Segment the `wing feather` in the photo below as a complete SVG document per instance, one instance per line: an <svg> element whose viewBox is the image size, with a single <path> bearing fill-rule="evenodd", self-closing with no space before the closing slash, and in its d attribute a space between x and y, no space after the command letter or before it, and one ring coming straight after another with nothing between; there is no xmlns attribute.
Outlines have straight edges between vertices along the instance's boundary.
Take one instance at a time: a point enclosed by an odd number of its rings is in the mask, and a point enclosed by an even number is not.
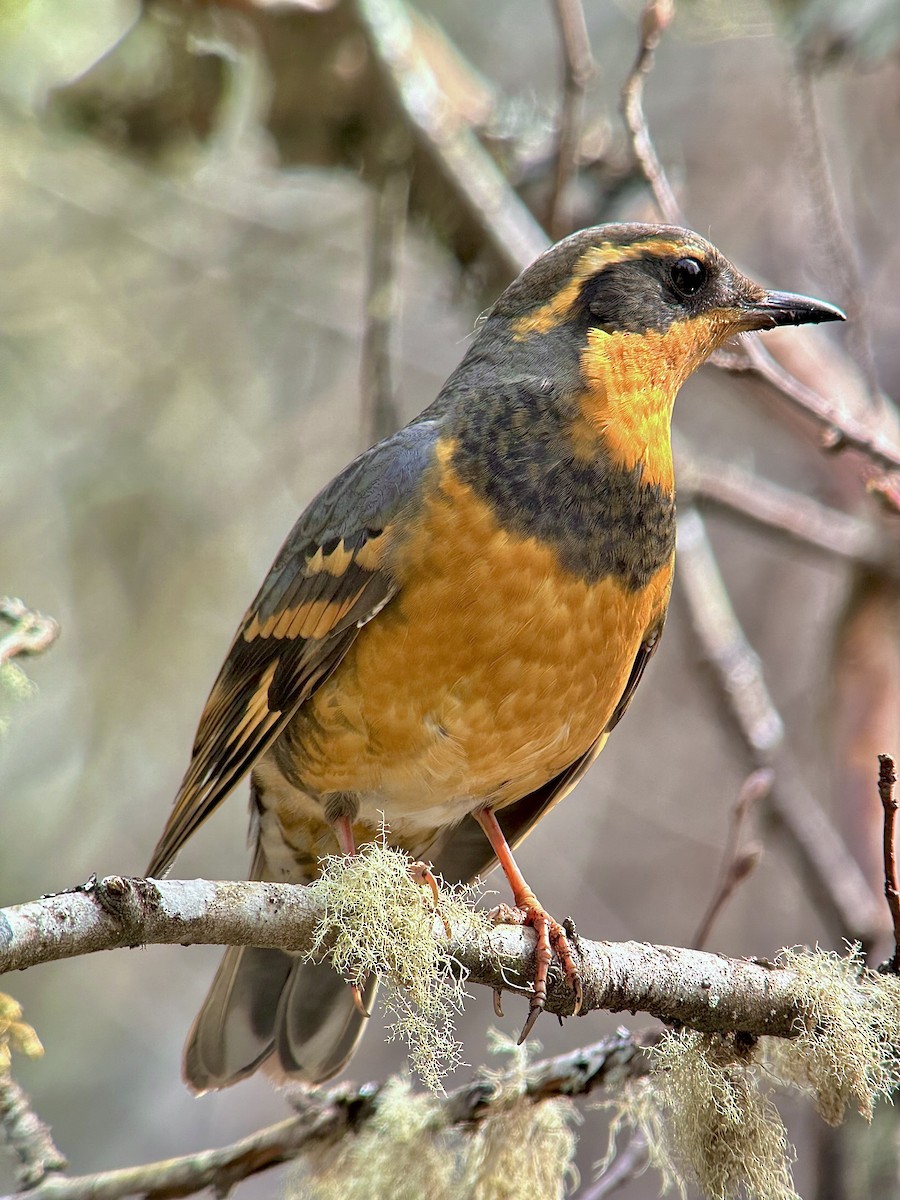
<svg viewBox="0 0 900 1200"><path fill-rule="evenodd" d="M318 496L296 524L238 630L202 714L194 744L191 761L147 871L150 876L163 874L180 848L280 734L296 712L344 658L363 625L383 609L400 587L392 567L400 530L419 494L440 432L436 421L419 421L359 457Z"/></svg>

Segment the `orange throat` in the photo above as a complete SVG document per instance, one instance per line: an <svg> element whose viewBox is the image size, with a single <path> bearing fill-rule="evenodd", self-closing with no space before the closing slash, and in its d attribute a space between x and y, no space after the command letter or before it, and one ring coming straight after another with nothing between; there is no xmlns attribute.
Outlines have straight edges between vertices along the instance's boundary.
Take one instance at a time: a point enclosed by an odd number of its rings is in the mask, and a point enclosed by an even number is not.
<svg viewBox="0 0 900 1200"><path fill-rule="evenodd" d="M599 435L614 462L628 470L641 466L643 484L656 485L668 492L675 490L671 443L671 419L676 394L689 374L702 363L717 343L714 327L695 321L674 323L664 332L648 330L641 333L613 332L591 329L581 360L582 374L588 385L581 398L583 434L591 440Z"/></svg>

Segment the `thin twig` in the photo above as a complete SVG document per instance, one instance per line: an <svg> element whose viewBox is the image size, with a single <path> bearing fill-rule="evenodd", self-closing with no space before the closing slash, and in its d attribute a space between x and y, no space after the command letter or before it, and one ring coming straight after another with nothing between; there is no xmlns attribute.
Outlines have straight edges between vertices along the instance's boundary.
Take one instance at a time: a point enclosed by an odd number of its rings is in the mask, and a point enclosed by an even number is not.
<svg viewBox="0 0 900 1200"><path fill-rule="evenodd" d="M386 168L374 198L369 260L365 329L361 355L362 435L363 449L394 432L400 423L391 380L392 340L397 305L396 278L404 234L409 192L409 176L406 169L395 166Z"/></svg>
<svg viewBox="0 0 900 1200"><path fill-rule="evenodd" d="M580 1192L576 1200L603 1200L640 1175L646 1170L649 1161L647 1141L642 1132L635 1129L623 1150L619 1151L609 1166L595 1181Z"/></svg>
<svg viewBox="0 0 900 1200"><path fill-rule="evenodd" d="M753 766L774 768L775 780L766 806L790 836L811 889L839 937L870 944L882 926L881 906L832 823L805 783L804 776L783 743L783 723L767 689L759 658L749 645L732 606L699 513L691 506L681 507L678 534L678 570L676 578L688 605L691 623L727 701L730 714Z"/></svg>
<svg viewBox="0 0 900 1200"><path fill-rule="evenodd" d="M893 790L897 780L894 758L887 754L880 754L878 758L879 764L878 792L884 811L884 837L883 842L885 882L884 890L892 921L895 950L887 968L891 973L900 974L900 890L898 884L896 853L896 822L898 803Z"/></svg>
<svg viewBox="0 0 900 1200"><path fill-rule="evenodd" d="M887 432L836 407L814 389L809 387L783 368L764 347L758 337L752 336L744 340L748 362L746 367L769 383L798 410L815 420L825 431L824 449L831 451L850 449L858 451L883 471L900 472L900 448ZM733 365L727 369L740 369Z"/></svg>
<svg viewBox="0 0 900 1200"><path fill-rule="evenodd" d="M545 225L552 239L556 240L569 231L567 196L568 187L576 173L581 137L585 92L594 69L594 64L581 0L553 0L553 9L559 31L563 63L563 93L557 132L553 189L549 200Z"/></svg>
<svg viewBox="0 0 900 1200"><path fill-rule="evenodd" d="M815 90L815 80L812 65L799 54L795 58L795 84L798 112L797 127L799 152L805 167L805 172L823 228L822 245L849 319L846 332L847 344L864 377L871 400L880 409L885 402L878 380L867 313L866 293L855 245L849 236L841 214L832 173Z"/></svg>
<svg viewBox="0 0 900 1200"><path fill-rule="evenodd" d="M679 499L693 499L698 507L713 506L735 515L756 526L783 537L793 544L879 572L900 577L900 563L895 546L878 526L822 504L803 494L779 485L737 465L697 455L681 434L672 434L676 452Z"/></svg>
<svg viewBox="0 0 900 1200"><path fill-rule="evenodd" d="M771 790L774 779L771 769L761 768L754 771L744 782L731 810L728 834L723 852L718 881L706 912L700 922L691 943L697 949L704 948L714 924L726 904L738 887L753 871L761 858L762 848L756 844L742 848L740 844L743 826L753 806L765 798Z"/></svg>
<svg viewBox="0 0 900 1200"><path fill-rule="evenodd" d="M297 1157L314 1146L334 1142L351 1130L357 1131L378 1111L381 1084L367 1084L357 1087L348 1084L322 1091L287 1089L286 1097L298 1114L225 1147L124 1169L76 1177L54 1175L16 1200L117 1200L137 1194L149 1200L187 1196L208 1189L223 1197L241 1180ZM514 1085L522 1097L538 1103L551 1097L585 1095L604 1086L647 1074L652 1062L644 1050L658 1041L658 1034L618 1034L578 1050L530 1064L521 1076L488 1079L483 1074L440 1100L445 1126L472 1126L495 1111L497 1102L508 1104L509 1091Z"/></svg>
<svg viewBox="0 0 900 1200"><path fill-rule="evenodd" d="M411 21L404 5L394 0L356 0L356 7L375 60L390 86L412 134L446 181L461 213L478 225L486 243L515 276L547 247L546 235L467 124L455 114L425 58L417 46Z"/></svg>
<svg viewBox="0 0 900 1200"><path fill-rule="evenodd" d="M657 154L647 124L643 108L643 92L646 79L653 67L655 51L663 33L674 16L674 0L651 0L644 7L640 20L640 39L637 57L622 89L622 108L626 124L630 133L634 153L653 192L655 200L664 220L673 224L682 224L680 207Z"/></svg>
<svg viewBox="0 0 900 1200"><path fill-rule="evenodd" d="M21 600L9 597L0 597L0 618L12 626L11 630L0 638L0 665L19 655L31 655L40 653L51 645L59 635L59 625L55 620L27 607Z"/></svg>
<svg viewBox="0 0 900 1200"><path fill-rule="evenodd" d="M237 1183L269 1168L291 1161L313 1145L339 1138L353 1123L353 1108L340 1096L333 1096L331 1103L265 1128L221 1149L201 1151L190 1155L108 1171L79 1176L52 1174L41 1184L28 1191L18 1193L14 1200L119 1200L123 1197L136 1196L157 1200L188 1196L210 1188L219 1197L227 1196Z"/></svg>
<svg viewBox="0 0 900 1200"><path fill-rule="evenodd" d="M50 1129L33 1111L29 1098L7 1071L0 1074L0 1124L8 1146L15 1156L19 1164L16 1173L18 1182L24 1187L35 1187L52 1173L63 1171L67 1164L66 1159L55 1145Z"/></svg>

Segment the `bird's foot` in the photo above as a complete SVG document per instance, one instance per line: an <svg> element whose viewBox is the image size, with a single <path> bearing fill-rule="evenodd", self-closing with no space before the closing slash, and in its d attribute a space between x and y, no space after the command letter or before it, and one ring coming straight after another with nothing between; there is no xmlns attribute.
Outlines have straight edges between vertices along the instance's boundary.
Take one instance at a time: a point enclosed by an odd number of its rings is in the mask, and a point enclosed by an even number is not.
<svg viewBox="0 0 900 1200"><path fill-rule="evenodd" d="M433 900L433 911L442 920L447 937L450 938L452 933L450 925L440 906L440 894L437 882L432 870L431 865L422 861L413 862L409 869L413 881L421 886L430 888Z"/></svg>
<svg viewBox="0 0 900 1200"><path fill-rule="evenodd" d="M492 911L493 924L508 924L532 927L536 932L535 968L531 1001L528 1015L517 1044L521 1045L528 1037L546 1004L549 967L555 950L575 999L573 1015L577 1015L582 1007L583 995L580 973L573 959L567 932L539 903L533 893L527 892L516 897L518 903L514 906L502 904Z"/></svg>

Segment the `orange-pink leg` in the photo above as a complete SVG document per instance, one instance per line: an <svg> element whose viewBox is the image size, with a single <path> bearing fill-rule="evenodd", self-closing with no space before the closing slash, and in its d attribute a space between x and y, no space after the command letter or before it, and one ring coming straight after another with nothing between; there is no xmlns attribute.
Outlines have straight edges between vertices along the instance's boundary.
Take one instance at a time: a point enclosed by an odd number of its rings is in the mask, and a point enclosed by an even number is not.
<svg viewBox="0 0 900 1200"><path fill-rule="evenodd" d="M519 1039L521 1045L527 1038L546 1003L548 970L555 948L566 977L575 994L574 1014L579 1013L583 998L580 974L572 958L568 938L564 929L540 904L525 880L515 860L494 812L487 807L473 813L488 839L512 889L516 908L503 905L498 909L498 923L529 925L534 929L537 937L535 952L535 974L529 1013Z"/></svg>

